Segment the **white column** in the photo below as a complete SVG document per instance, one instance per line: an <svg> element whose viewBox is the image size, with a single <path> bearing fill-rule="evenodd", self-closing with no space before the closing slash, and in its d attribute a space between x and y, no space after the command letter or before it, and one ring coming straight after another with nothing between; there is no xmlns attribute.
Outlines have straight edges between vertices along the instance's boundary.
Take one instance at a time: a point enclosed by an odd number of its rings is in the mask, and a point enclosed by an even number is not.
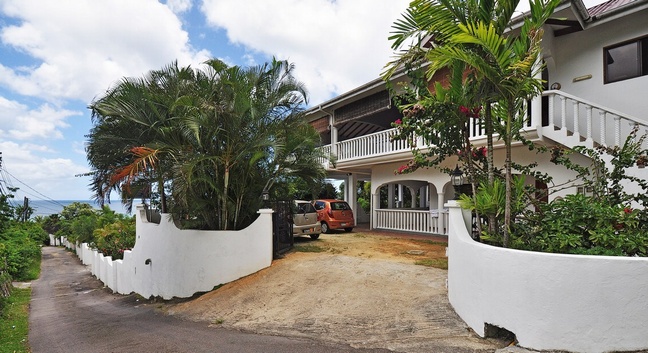
<svg viewBox="0 0 648 353"><path fill-rule="evenodd" d="M531 113L531 117L529 117L530 121L530 128L535 129L541 127L542 123L542 95L538 95L532 99L530 103L531 107L530 111ZM537 62L534 65L534 69L539 69L542 65L542 59L539 57ZM536 70L536 74L534 78L540 80L542 79L542 70Z"/></svg>
<svg viewBox="0 0 648 353"><path fill-rule="evenodd" d="M440 234L444 234L444 229L446 225L443 222L444 219L442 215L443 210L444 206L444 192L439 192L437 193L438 197L437 203L438 215L438 231Z"/></svg>
<svg viewBox="0 0 648 353"><path fill-rule="evenodd" d="M393 183L389 183L388 186L388 201L387 208L392 209L394 208L395 190L395 186Z"/></svg>
<svg viewBox="0 0 648 353"><path fill-rule="evenodd" d="M370 208L371 210L370 219L370 223L369 228L371 229L375 229L375 225L377 224L377 213L375 210L380 208L380 189L377 189L375 194L372 194L372 199Z"/></svg>
<svg viewBox="0 0 648 353"><path fill-rule="evenodd" d="M403 186L402 184L398 184L398 204L402 207L400 208L404 207L403 202Z"/></svg>
<svg viewBox="0 0 648 353"><path fill-rule="evenodd" d="M357 193L356 186L357 176L351 172L347 174L345 190L346 195L346 199L345 199L353 211L355 224L357 225L358 208L357 207Z"/></svg>
<svg viewBox="0 0 648 353"><path fill-rule="evenodd" d="M410 196L410 203L409 207L413 209L416 208L416 191L415 189L411 187L407 187L408 192L409 190Z"/></svg>
<svg viewBox="0 0 648 353"><path fill-rule="evenodd" d="M338 137L338 130L335 126L335 120L333 115L329 115L329 122L331 137L331 154L336 157L337 157L338 153L337 149Z"/></svg>

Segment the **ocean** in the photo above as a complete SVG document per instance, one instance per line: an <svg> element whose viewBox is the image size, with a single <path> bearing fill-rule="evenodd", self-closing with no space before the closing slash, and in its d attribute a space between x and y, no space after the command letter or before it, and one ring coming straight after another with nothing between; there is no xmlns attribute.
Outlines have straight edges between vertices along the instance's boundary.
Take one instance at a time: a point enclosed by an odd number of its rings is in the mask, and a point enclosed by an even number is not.
<svg viewBox="0 0 648 353"><path fill-rule="evenodd" d="M32 217L41 216L48 216L52 214L56 214L61 212L65 206L67 206L75 202L86 203L90 204L93 208L100 209L100 207L92 200L35 200L29 199L29 206L35 210ZM109 204L107 204L111 209L118 213L129 215L119 200L114 200Z"/></svg>

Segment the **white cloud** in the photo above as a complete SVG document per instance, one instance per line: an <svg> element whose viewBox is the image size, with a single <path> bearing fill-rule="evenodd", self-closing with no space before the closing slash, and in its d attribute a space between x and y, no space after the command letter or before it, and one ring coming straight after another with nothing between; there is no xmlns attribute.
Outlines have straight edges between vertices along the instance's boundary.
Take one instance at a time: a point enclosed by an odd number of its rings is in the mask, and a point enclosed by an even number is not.
<svg viewBox="0 0 648 353"><path fill-rule="evenodd" d="M186 12L190 10L192 6L192 1L190 0L167 0L166 3L167 5L173 12L178 14Z"/></svg>
<svg viewBox="0 0 648 353"><path fill-rule="evenodd" d="M22 190L16 195L26 194L39 199L37 192L55 199L88 198L90 193L87 186L88 182L87 178L80 178L75 175L87 172L90 168L74 163L71 159L61 158L44 158L34 153L41 151L50 152L49 147L41 145L29 144L21 144L9 141L0 141L0 149L3 159L3 168L11 174L10 179L4 182L9 186L18 187ZM75 195L69 190L74 190Z"/></svg>
<svg viewBox="0 0 648 353"><path fill-rule="evenodd" d="M65 120L70 117L82 115L82 113L64 109L60 109L49 104L44 104L35 109L31 109L27 106L0 96L0 139L9 139L25 140L37 138L60 139L64 136L61 130L69 126Z"/></svg>
<svg viewBox="0 0 648 353"><path fill-rule="evenodd" d="M342 93L377 78L392 54L388 37L393 23L408 6L410 0L340 0L336 1L318 0L248 0L244 8L238 0L205 0L201 8L210 25L225 29L231 42L244 45L248 48L295 63L297 78L306 83L311 96L310 103L315 104L328 99L334 94Z"/></svg>
<svg viewBox="0 0 648 353"><path fill-rule="evenodd" d="M182 65L199 63L211 56L207 50L195 50L190 46L188 33L183 30L181 21L171 9L177 10L188 9L191 3L184 1L171 1L169 7L154 0L117 0L111 1L77 0L69 1L5 0L0 3L2 13L17 20L19 24L3 27L0 32L0 39L4 44L37 60L38 64L30 69L0 65L0 84L24 95L35 96L52 101L60 99L79 99L86 103L96 96L102 94L112 83L125 76L139 76L152 69L157 69L177 59Z"/></svg>

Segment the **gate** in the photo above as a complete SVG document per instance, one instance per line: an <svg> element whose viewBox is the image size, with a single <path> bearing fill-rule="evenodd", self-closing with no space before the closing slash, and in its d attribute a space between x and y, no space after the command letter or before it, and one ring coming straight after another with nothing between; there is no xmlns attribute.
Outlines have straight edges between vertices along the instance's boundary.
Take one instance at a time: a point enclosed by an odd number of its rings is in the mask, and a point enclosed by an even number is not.
<svg viewBox="0 0 648 353"><path fill-rule="evenodd" d="M294 246L292 213L292 201L275 201L272 205L274 212L272 216L273 224L273 255L276 259L280 257Z"/></svg>

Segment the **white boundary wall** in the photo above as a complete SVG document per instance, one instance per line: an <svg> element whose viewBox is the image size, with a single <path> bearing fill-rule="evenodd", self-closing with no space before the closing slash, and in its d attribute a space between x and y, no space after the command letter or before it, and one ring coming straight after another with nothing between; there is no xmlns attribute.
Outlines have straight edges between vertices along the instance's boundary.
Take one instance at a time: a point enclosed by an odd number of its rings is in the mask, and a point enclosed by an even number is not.
<svg viewBox="0 0 648 353"><path fill-rule="evenodd" d="M189 297L198 292L210 291L217 285L227 283L256 272L271 265L273 251L272 228L272 209L260 209L258 220L242 231L215 231L181 230L176 227L168 214L163 214L161 224L147 222L143 206L139 205L136 212L136 243L133 249L124 253L124 259L115 261L91 249L84 243L76 247L76 252L82 263L89 266L93 274L115 292L122 294L137 293L144 297L157 296L167 299L174 297ZM62 242L70 249L75 246L62 238Z"/></svg>
<svg viewBox="0 0 648 353"><path fill-rule="evenodd" d="M563 350L579 352L604 352L648 349L648 258L571 255L542 253L514 250L485 245L472 240L466 228L466 213L453 201L447 205L450 209L449 221L450 225L448 256L449 260L448 283L449 301L461 318L479 335L483 337L486 323L509 330L515 334L520 346L540 350Z"/></svg>

